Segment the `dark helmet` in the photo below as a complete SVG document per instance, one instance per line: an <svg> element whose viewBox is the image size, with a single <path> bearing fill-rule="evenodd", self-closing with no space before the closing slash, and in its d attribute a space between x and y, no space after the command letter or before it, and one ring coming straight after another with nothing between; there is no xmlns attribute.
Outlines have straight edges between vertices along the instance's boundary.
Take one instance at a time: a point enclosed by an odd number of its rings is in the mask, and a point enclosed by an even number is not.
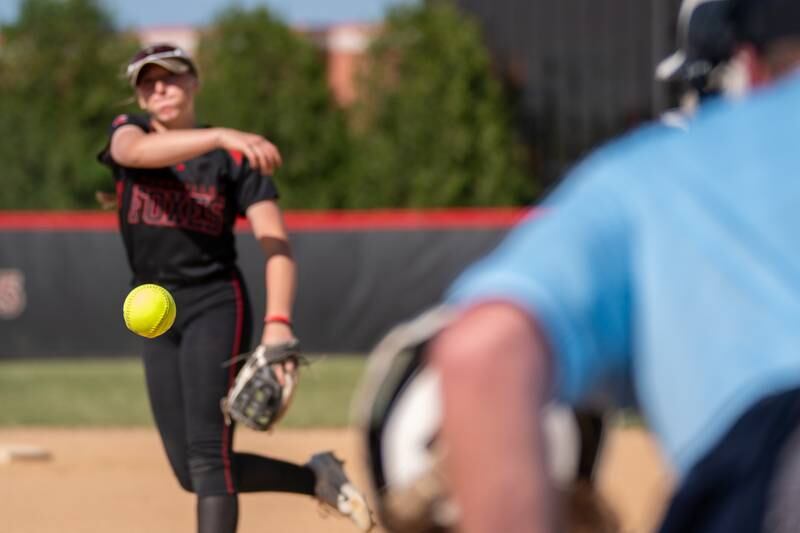
<svg viewBox="0 0 800 533"><path fill-rule="evenodd" d="M734 29L731 19L731 2L727 0L684 0L679 13L677 34L678 50L658 64L655 75L657 80L668 81L684 81L699 89L705 88L709 74L719 64L729 59L733 53L735 44Z"/></svg>

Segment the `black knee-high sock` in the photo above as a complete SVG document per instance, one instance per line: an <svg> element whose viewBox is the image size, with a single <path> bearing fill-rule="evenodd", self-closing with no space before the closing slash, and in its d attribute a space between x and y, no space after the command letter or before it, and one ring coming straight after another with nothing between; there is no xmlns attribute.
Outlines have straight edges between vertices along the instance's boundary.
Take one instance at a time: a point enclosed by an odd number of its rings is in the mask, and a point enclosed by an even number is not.
<svg viewBox="0 0 800 533"><path fill-rule="evenodd" d="M236 494L230 495L199 496L197 500L197 513L198 533L235 533L237 528L238 514L238 500Z"/></svg>
<svg viewBox="0 0 800 533"><path fill-rule="evenodd" d="M310 468L258 455L242 453L237 453L235 456L237 491L245 492L275 491L314 495L315 475Z"/></svg>

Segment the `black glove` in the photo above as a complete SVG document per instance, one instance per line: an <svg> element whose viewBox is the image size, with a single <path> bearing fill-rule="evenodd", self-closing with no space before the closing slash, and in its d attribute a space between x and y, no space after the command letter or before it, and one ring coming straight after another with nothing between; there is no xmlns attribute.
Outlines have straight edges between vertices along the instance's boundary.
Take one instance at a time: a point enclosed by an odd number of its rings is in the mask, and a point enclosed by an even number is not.
<svg viewBox="0 0 800 533"><path fill-rule="evenodd" d="M299 342L295 340L277 345L259 345L252 353L239 356L227 364L233 364L241 360L246 359L226 397L221 400L221 407L229 424L231 419L256 430L266 431L279 421L288 409L295 391L299 375L298 368L302 360L299 349Z"/></svg>

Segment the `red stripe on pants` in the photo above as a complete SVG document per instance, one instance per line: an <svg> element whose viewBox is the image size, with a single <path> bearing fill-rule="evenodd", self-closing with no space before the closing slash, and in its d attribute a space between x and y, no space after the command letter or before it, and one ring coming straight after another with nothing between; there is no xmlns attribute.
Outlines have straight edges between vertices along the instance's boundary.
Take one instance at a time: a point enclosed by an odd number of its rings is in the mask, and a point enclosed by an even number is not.
<svg viewBox="0 0 800 533"><path fill-rule="evenodd" d="M242 335L243 329L243 317L244 313L242 291L241 285L238 278L234 277L232 281L235 296L236 310L236 321L234 339L232 350L232 358L240 354ZM225 426L223 430L222 441L222 455L227 492L232 495L234 492L231 467L230 450L230 442L233 429L229 426ZM228 389L233 385L236 376L238 365L229 365Z"/></svg>

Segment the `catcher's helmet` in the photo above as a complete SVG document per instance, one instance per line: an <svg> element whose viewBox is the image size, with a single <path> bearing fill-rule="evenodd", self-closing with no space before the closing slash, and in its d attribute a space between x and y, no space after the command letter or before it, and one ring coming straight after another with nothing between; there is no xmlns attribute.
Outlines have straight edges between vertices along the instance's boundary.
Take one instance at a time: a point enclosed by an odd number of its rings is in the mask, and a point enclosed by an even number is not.
<svg viewBox="0 0 800 533"><path fill-rule="evenodd" d="M389 531L427 533L445 531L457 524L459 512L450 499L440 461L446 452L437 437L441 419L441 402L439 394L439 376L424 361L427 343L452 320L453 313L445 307L436 307L415 319L392 330L373 351L353 407L354 416L362 431L368 469L381 521ZM603 436L603 422L599 416L584 416L563 405L549 404L543 414L549 461L549 474L555 486L567 490L578 477L590 482Z"/></svg>
<svg viewBox="0 0 800 533"><path fill-rule="evenodd" d="M695 85L705 85L704 81L714 68L731 57L734 49L734 30L731 18L731 2L727 0L684 0L681 6L678 19L677 38L679 49L659 63L655 73L656 79L664 81L685 81Z"/></svg>

